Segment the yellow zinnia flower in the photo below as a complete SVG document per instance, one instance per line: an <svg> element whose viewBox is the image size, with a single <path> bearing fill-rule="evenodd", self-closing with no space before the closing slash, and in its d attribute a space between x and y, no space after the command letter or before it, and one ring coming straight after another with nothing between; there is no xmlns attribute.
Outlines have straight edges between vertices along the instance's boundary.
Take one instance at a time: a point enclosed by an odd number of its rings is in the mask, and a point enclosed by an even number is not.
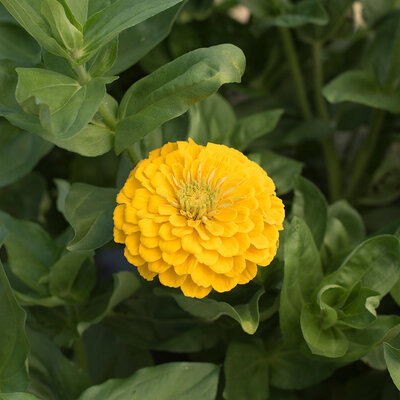
<svg viewBox="0 0 400 400"><path fill-rule="evenodd" d="M283 229L284 209L282 201L276 196L274 183L264 170L237 150L221 145L210 143L205 146L198 145L189 138L189 142L168 143L161 148L151 152L148 159L140 161L131 173L117 197L118 204L114 213L114 240L125 245L125 255L129 262L136 266L140 274L147 280L152 280L157 274L162 285L173 287L180 287L185 296L203 298L213 289L219 292L229 291L239 284L246 284L257 275L257 265L266 266L271 262L277 251L279 231Z"/></svg>

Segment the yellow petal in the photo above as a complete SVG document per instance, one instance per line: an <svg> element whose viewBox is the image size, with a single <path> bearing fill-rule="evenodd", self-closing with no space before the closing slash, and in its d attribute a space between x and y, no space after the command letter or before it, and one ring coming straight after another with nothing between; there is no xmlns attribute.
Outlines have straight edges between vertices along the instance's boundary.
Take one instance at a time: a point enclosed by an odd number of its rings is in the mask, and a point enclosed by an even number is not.
<svg viewBox="0 0 400 400"><path fill-rule="evenodd" d="M203 248L201 252L197 254L196 253L196 257L199 262L210 266L216 263L220 257L217 251L213 250L208 250Z"/></svg>
<svg viewBox="0 0 400 400"><path fill-rule="evenodd" d="M124 254L126 258L132 265L136 266L140 266L146 263L146 262L142 257L130 254L129 250L125 246L124 253Z"/></svg>
<svg viewBox="0 0 400 400"><path fill-rule="evenodd" d="M174 227L172 230L172 234L176 236L177 237L182 237L187 235L192 234L193 230L193 228L189 227Z"/></svg>
<svg viewBox="0 0 400 400"><path fill-rule="evenodd" d="M216 274L207 266L203 264L199 263L191 274L191 276L192 280L198 285L205 287L207 287L211 286L211 284Z"/></svg>
<svg viewBox="0 0 400 400"><path fill-rule="evenodd" d="M144 188L141 188L136 190L134 196L132 200L132 205L137 209L146 209L151 194L148 190Z"/></svg>
<svg viewBox="0 0 400 400"><path fill-rule="evenodd" d="M118 205L115 209L113 215L114 220L114 224L117 229L122 230L122 226L125 221L125 211L126 205L124 204L120 205Z"/></svg>
<svg viewBox="0 0 400 400"><path fill-rule="evenodd" d="M246 267L243 271L239 276L238 281L239 284L246 284L251 280L257 275L257 267L256 263L255 263L248 261L246 263Z"/></svg>
<svg viewBox="0 0 400 400"><path fill-rule="evenodd" d="M139 246L139 253L142 258L146 261L149 262L153 262L158 260L161 258L161 254L162 254L159 248L154 248L150 249L145 247L141 244Z"/></svg>
<svg viewBox="0 0 400 400"><path fill-rule="evenodd" d="M255 226L254 222L249 218L239 224L238 225L238 231L243 233L247 233L253 230Z"/></svg>
<svg viewBox="0 0 400 400"><path fill-rule="evenodd" d="M239 246L238 242L235 237L229 238L221 237L221 246L216 250L220 253L219 254L225 257L231 257L239 254Z"/></svg>
<svg viewBox="0 0 400 400"><path fill-rule="evenodd" d="M173 267L175 271L178 275L182 275L191 274L197 265L198 262L195 257L191 256L189 256L184 263L181 264Z"/></svg>
<svg viewBox="0 0 400 400"><path fill-rule="evenodd" d="M164 272L170 268L172 267L169 264L165 263L163 259L159 259L159 260L152 262L148 263L148 267L150 271L157 273L161 273Z"/></svg>
<svg viewBox="0 0 400 400"><path fill-rule="evenodd" d="M221 245L221 240L219 237L213 236L209 236L211 237L207 240L204 240L200 239L200 243L205 249L212 250L217 250Z"/></svg>
<svg viewBox="0 0 400 400"><path fill-rule="evenodd" d="M175 227L186 227L187 225L187 219L181 215L171 215L169 218L170 223Z"/></svg>
<svg viewBox="0 0 400 400"><path fill-rule="evenodd" d="M197 237L197 235L193 234L192 235L188 235L184 236L181 240L182 248L186 251L192 254L197 254L201 253L202 249L203 249Z"/></svg>
<svg viewBox="0 0 400 400"><path fill-rule="evenodd" d="M157 165L153 163L150 163L144 167L143 172L147 177L147 178L152 179L152 178L157 171L158 170L158 166Z"/></svg>
<svg viewBox="0 0 400 400"><path fill-rule="evenodd" d="M239 247L239 254L243 254L249 247L250 245L250 239L248 235L249 234L242 233L238 233L235 235L235 239L238 241Z"/></svg>
<svg viewBox="0 0 400 400"><path fill-rule="evenodd" d="M218 260L215 264L209 266L215 272L219 274L224 274L232 270L233 266L233 257L224 257L220 256Z"/></svg>
<svg viewBox="0 0 400 400"><path fill-rule="evenodd" d="M206 229L212 234L216 236L220 236L224 231L224 230L223 226L219 223L212 220L208 219L206 223Z"/></svg>
<svg viewBox="0 0 400 400"><path fill-rule="evenodd" d="M167 204L165 199L160 196L156 195L151 195L148 202L148 209L150 213L152 213L157 214L159 211L159 207Z"/></svg>
<svg viewBox="0 0 400 400"><path fill-rule="evenodd" d="M229 277L236 277L240 275L244 270L246 267L246 261L244 257L245 256L240 255L238 256L233 257L233 268L228 272L225 274Z"/></svg>
<svg viewBox="0 0 400 400"><path fill-rule="evenodd" d="M158 209L159 214L168 216L178 214L178 209L175 207L171 205L165 204L167 205L160 205Z"/></svg>
<svg viewBox="0 0 400 400"><path fill-rule="evenodd" d="M164 174L160 172L158 172L153 176L152 180L152 184L158 194L165 198L172 199L175 197L175 192L173 188Z"/></svg>
<svg viewBox="0 0 400 400"><path fill-rule="evenodd" d="M159 242L159 246L162 252L170 253L174 253L178 251L181 247L181 240L179 239L170 240L166 241L161 239Z"/></svg>
<svg viewBox="0 0 400 400"><path fill-rule="evenodd" d="M137 213L138 211L134 208L132 206L128 205L129 206L126 206L124 214L125 219L128 223L137 224L138 224L138 220Z"/></svg>
<svg viewBox="0 0 400 400"><path fill-rule="evenodd" d="M172 227L170 223L168 222L169 223L165 223L160 226L159 233L160 237L164 240L172 240L176 239L176 236L172 235Z"/></svg>
<svg viewBox="0 0 400 400"><path fill-rule="evenodd" d="M138 231L137 233L133 233L126 237L126 246L128 249L131 255L139 255L140 235L140 234Z"/></svg>
<svg viewBox="0 0 400 400"><path fill-rule="evenodd" d="M141 235L140 240L140 241L143 245L144 246L148 248L154 248L159 247L159 238L157 237L148 237Z"/></svg>
<svg viewBox="0 0 400 400"><path fill-rule="evenodd" d="M217 210L215 215L215 219L222 222L229 222L235 220L237 216L237 211L233 208L229 207L228 207Z"/></svg>
<svg viewBox="0 0 400 400"><path fill-rule="evenodd" d="M233 222L222 222L221 225L223 226L224 230L223 234L220 236L227 237L231 237L235 235L238 232L239 228L237 224Z"/></svg>
<svg viewBox="0 0 400 400"><path fill-rule="evenodd" d="M141 266L138 266L137 268L140 275L145 279L149 281L152 281L157 274L157 273L150 271L146 263Z"/></svg>
<svg viewBox="0 0 400 400"><path fill-rule="evenodd" d="M123 231L118 229L114 227L113 233L114 235L114 240L116 243L120 243L124 244L126 236Z"/></svg>
<svg viewBox="0 0 400 400"><path fill-rule="evenodd" d="M149 219L144 219L140 220L138 225L139 225L140 230L143 235L149 237L154 237L158 236L159 228L159 224L156 224L153 220Z"/></svg>
<svg viewBox="0 0 400 400"><path fill-rule="evenodd" d="M160 274L159 273L159 277L160 283L164 285L164 286L173 287L175 288L181 286L185 280L186 279L186 275L180 275L176 274L173 268L171 268L166 271Z"/></svg>
<svg viewBox="0 0 400 400"><path fill-rule="evenodd" d="M163 252L162 255L163 260L167 263L174 266L179 265L185 262L189 255L189 253L181 249L176 252L171 254Z"/></svg>
<svg viewBox="0 0 400 400"><path fill-rule="evenodd" d="M122 226L122 228L123 232L127 235L129 235L136 232L139 232L140 230L139 226L136 224L124 223Z"/></svg>
<svg viewBox="0 0 400 400"><path fill-rule="evenodd" d="M221 274L215 274L215 276L212 282L212 288L218 292L224 292L229 291L235 287L238 283L238 277L229 277L225 275Z"/></svg>
<svg viewBox="0 0 400 400"><path fill-rule="evenodd" d="M244 254L244 255L246 259L259 265L264 265L262 266L268 265L271 259L270 257L271 251L270 249L258 249L251 245Z"/></svg>
<svg viewBox="0 0 400 400"><path fill-rule="evenodd" d="M198 285L194 283L190 276L187 276L187 277L181 286L182 291L185 296L195 298L199 298L199 299L203 298L209 294L212 288L210 286L206 288Z"/></svg>
<svg viewBox="0 0 400 400"><path fill-rule="evenodd" d="M203 223L199 223L195 228L197 232L202 240L209 240L210 238L210 237L206 231L205 227Z"/></svg>
<svg viewBox="0 0 400 400"><path fill-rule="evenodd" d="M270 246L271 245L267 237L262 234L260 234L258 235L253 237L250 235L249 234L250 240L252 245L258 249L264 249Z"/></svg>
<svg viewBox="0 0 400 400"><path fill-rule="evenodd" d="M236 206L237 216L235 220L236 223L239 224L245 221L249 218L250 212L249 208L242 206Z"/></svg>

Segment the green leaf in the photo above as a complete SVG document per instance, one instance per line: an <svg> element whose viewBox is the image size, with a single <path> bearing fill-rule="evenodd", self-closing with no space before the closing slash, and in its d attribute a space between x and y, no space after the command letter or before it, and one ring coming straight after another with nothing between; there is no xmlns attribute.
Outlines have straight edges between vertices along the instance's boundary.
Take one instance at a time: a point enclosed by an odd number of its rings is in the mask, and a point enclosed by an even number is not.
<svg viewBox="0 0 400 400"><path fill-rule="evenodd" d="M29 378L26 363L29 350L29 344L25 332L25 323L26 315L23 309L19 305L9 283L1 262L0 260L0 319L3 328L0 331L0 392L5 392L24 391L27 387ZM7 235L7 230L0 226L0 248Z"/></svg>
<svg viewBox="0 0 400 400"><path fill-rule="evenodd" d="M41 13L41 8L42 0L2 0L2 3L10 13L22 26L29 34L35 38L38 43L50 52L56 55L71 59L69 55L52 36L51 29L43 15Z"/></svg>
<svg viewBox="0 0 400 400"><path fill-rule="evenodd" d="M325 277L321 283L320 287L331 284L339 285L348 290L350 290L356 283L361 282L361 286L379 292L382 297L388 293L400 277L400 240L392 235L382 235L371 238L365 241L358 246L353 251L336 271Z"/></svg>
<svg viewBox="0 0 400 400"><path fill-rule="evenodd" d="M30 68L17 68L18 78L18 82L16 90L16 99L27 114L34 114L39 115L40 121L43 127L50 133L58 138L65 139L72 137L83 129L91 121L98 109L105 95L105 84L111 82L114 78L95 78L89 81L87 85L81 86L78 81L67 76L55 72L42 69Z"/></svg>
<svg viewBox="0 0 400 400"><path fill-rule="evenodd" d="M0 400L40 400L39 398L31 394L27 393L4 393L0 393Z"/></svg>
<svg viewBox="0 0 400 400"><path fill-rule="evenodd" d="M14 275L18 277L26 285L37 293L44 296L48 294L47 281L50 268L54 263L57 257L58 249L56 245L45 231L38 225L31 222L15 219L8 215L0 211L0 224L4 225L9 233L5 241L10 269Z"/></svg>
<svg viewBox="0 0 400 400"><path fill-rule="evenodd" d="M254 400L265 400L269 398L269 381L268 360L262 348L254 343L247 343L233 342L228 347L224 363L225 381L225 386L223 395L226 400L241 400L247 398Z"/></svg>
<svg viewBox="0 0 400 400"><path fill-rule="evenodd" d="M97 323L104 319L111 310L120 303L132 295L140 286L139 278L133 273L129 271L121 271L113 275L113 284L106 290L101 289L99 292L92 295L88 304L80 309L78 309L78 324L77 328L79 333L81 334L93 324Z"/></svg>
<svg viewBox="0 0 400 400"><path fill-rule="evenodd" d="M91 77L100 77L107 73L112 67L117 58L118 52L119 41L117 39L112 41L101 49L96 56L88 71Z"/></svg>
<svg viewBox="0 0 400 400"><path fill-rule="evenodd" d="M167 37L182 7L183 2L178 4L168 9L131 28L127 29L120 33L119 37L118 54L117 60L109 72L112 75L116 75L126 70L135 64L160 42Z"/></svg>
<svg viewBox="0 0 400 400"><path fill-rule="evenodd" d="M298 217L294 217L286 233L284 255L285 264L284 267L284 277L280 300L280 327L286 343L291 343L296 344L302 337L300 326L300 313L303 306L311 301L312 295L322 278L321 264L318 250L313 239L311 232L304 221Z"/></svg>
<svg viewBox="0 0 400 400"><path fill-rule="evenodd" d="M323 88L323 93L329 102L334 103L349 101L362 104L376 108L386 110L393 113L400 113L400 91L396 91L392 93L388 92L377 80L370 72L364 71L347 71L337 77Z"/></svg>
<svg viewBox="0 0 400 400"><path fill-rule="evenodd" d="M328 23L329 18L325 10L321 4L321 0L304 0L298 1L293 4L287 1L278 0L278 11L275 7L273 2L269 3L262 0L241 0L241 2L248 6L258 18L262 20L262 26L265 27L276 26L292 28L298 27L307 24L324 25Z"/></svg>
<svg viewBox="0 0 400 400"><path fill-rule="evenodd" d="M280 155L267 150L263 150L257 153L252 153L247 156L252 160L256 162L264 169L274 182L277 188L278 195L282 195L287 193L293 189L296 177L299 176L303 167L303 164L299 162Z"/></svg>
<svg viewBox="0 0 400 400"><path fill-rule="evenodd" d="M57 210L62 213L64 214L65 208L65 204L66 198L70 189L71 185L69 182L62 179L55 179L54 181L57 187L58 194L57 199Z"/></svg>
<svg viewBox="0 0 400 400"><path fill-rule="evenodd" d="M31 353L29 357L29 369L31 377L31 386L34 392L46 398L59 399L75 399L91 384L88 375L74 363L64 356L54 343L45 335L29 330L28 334L31 347Z"/></svg>
<svg viewBox="0 0 400 400"><path fill-rule="evenodd" d="M81 50L84 55L77 61L81 64L90 59L95 52L115 37L122 31L132 27L183 1L181 0L117 0L101 11L93 15L84 25L84 42Z"/></svg>
<svg viewBox="0 0 400 400"><path fill-rule="evenodd" d="M335 326L325 329L321 325L319 310L314 310L311 304L303 306L301 313L301 326L304 337L313 354L319 355L332 358L337 358L345 355L349 346L349 342L344 333L340 329Z"/></svg>
<svg viewBox="0 0 400 400"><path fill-rule="evenodd" d="M295 194L292 208L293 215L301 218L306 222L312 233L316 245L318 249L320 248L324 239L327 223L328 210L325 198L316 185L300 176L296 178L294 189L295 187L294 194Z"/></svg>
<svg viewBox="0 0 400 400"><path fill-rule="evenodd" d="M198 144L205 145L209 142L228 145L230 144L230 138L235 127L236 117L232 107L227 100L218 94L214 94L205 100L195 104L189 109L189 129L188 136L194 140Z"/></svg>
<svg viewBox="0 0 400 400"><path fill-rule="evenodd" d="M400 391L400 349L395 348L388 343L384 343L384 355L388 370L393 381L399 391Z"/></svg>
<svg viewBox="0 0 400 400"><path fill-rule="evenodd" d="M95 249L102 246L111 240L112 236L113 222L112 216L114 208L116 207L116 201L117 189L103 188L80 183L71 184L71 188L66 198L65 205L65 217L75 231L75 236L68 245L69 251L86 251Z"/></svg>
<svg viewBox="0 0 400 400"><path fill-rule="evenodd" d="M251 297L247 303L243 303L243 298L249 297L247 294L240 298L241 303L236 305L232 305L226 301L219 301L211 298L197 299L187 297L173 290L163 289L157 288L154 293L161 295L171 295L182 309L195 316L209 321L213 321L224 315L226 315L235 320L241 325L243 331L251 335L255 333L258 327L260 318L258 305L260 298L265 292L263 288L259 289L255 292L253 292ZM238 294L247 289L239 288L236 292ZM229 294L221 297L229 301Z"/></svg>
<svg viewBox="0 0 400 400"><path fill-rule="evenodd" d="M52 267L49 276L49 287L51 295L61 298L73 303L77 302L81 303L88 299L95 284L96 277L95 266L91 258L95 252L81 252L77 253L71 252L66 252Z"/></svg>
<svg viewBox="0 0 400 400"><path fill-rule="evenodd" d="M241 151L245 150L254 140L274 130L280 119L284 111L281 109L276 109L274 110L269 110L264 112L253 114L247 117L240 119L237 124L232 139L232 146Z"/></svg>
<svg viewBox="0 0 400 400"><path fill-rule="evenodd" d="M165 65L134 84L126 93L121 103L119 114L120 121L117 127L116 140L116 149L119 153L146 135L162 124L186 112L191 105L215 93L222 84L230 82L239 82L245 66L245 59L241 50L231 44L226 44L217 46L195 50Z"/></svg>
<svg viewBox="0 0 400 400"><path fill-rule="evenodd" d="M140 399L146 399L169 400L175 399L184 400L214 400L217 392L219 369L215 364L179 362L181 363L170 363L152 367L144 368L138 371L129 378L123 379L112 379L100 385L89 388L80 396L78 400L106 399L109 400L131 400L134 396Z"/></svg>
<svg viewBox="0 0 400 400"><path fill-rule="evenodd" d="M30 133L22 131L8 123L6 119L0 118L0 129L1 133L0 140L0 188L14 182L30 172L39 161L43 157L51 150L52 145L39 137Z"/></svg>
<svg viewBox="0 0 400 400"><path fill-rule="evenodd" d="M52 34L59 44L70 53L72 53L78 49L81 45L83 40L83 35L69 20L62 5L56 0L42 0L41 7L41 13L46 19L51 29Z"/></svg>
<svg viewBox="0 0 400 400"><path fill-rule="evenodd" d="M20 66L28 64L37 64L40 62L41 54L40 46L35 42L33 38L26 33L23 29L11 23L1 22L0 25L0 59L6 59L16 61Z"/></svg>

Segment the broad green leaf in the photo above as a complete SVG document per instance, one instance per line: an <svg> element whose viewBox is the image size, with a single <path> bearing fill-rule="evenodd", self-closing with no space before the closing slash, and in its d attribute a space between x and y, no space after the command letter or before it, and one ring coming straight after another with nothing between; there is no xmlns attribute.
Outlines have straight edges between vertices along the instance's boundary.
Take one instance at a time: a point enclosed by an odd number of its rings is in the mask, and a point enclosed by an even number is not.
<svg viewBox="0 0 400 400"><path fill-rule="evenodd" d="M138 278L134 273L127 271L121 271L113 275L113 284L109 286L106 290L101 289L99 293L92 294L90 300L87 305L78 310L78 324L77 328L79 333L81 334L92 325L97 323L104 319L111 310L120 303L132 295L140 286L140 282Z"/></svg>
<svg viewBox="0 0 400 400"><path fill-rule="evenodd" d="M19 27L11 23L1 22L0 25L0 59L6 59L16 61L21 66L27 64L37 64L40 62L41 54L40 46L23 30Z"/></svg>
<svg viewBox="0 0 400 400"><path fill-rule="evenodd" d="M117 0L101 11L90 17L84 26L84 41L82 49L83 56L79 59L79 63L83 63L89 59L99 49L115 37L122 31L132 27L164 11L181 2L183 0Z"/></svg>
<svg viewBox="0 0 400 400"><path fill-rule="evenodd" d="M64 214L65 210L65 204L66 198L70 189L71 185L68 181L61 179L55 179L54 181L57 187L58 194L57 197L57 203L56 203L58 211Z"/></svg>
<svg viewBox="0 0 400 400"><path fill-rule="evenodd" d="M287 193L293 189L296 177L299 176L303 167L303 164L299 162L280 155L267 150L263 150L257 153L252 153L247 156L252 160L256 162L264 169L274 182L277 188L278 195L282 195Z"/></svg>
<svg viewBox="0 0 400 400"><path fill-rule="evenodd" d="M120 33L119 37L118 52L117 60L109 72L112 75L116 75L126 70L135 64L168 35L182 7L183 2L178 4L154 16L139 24Z"/></svg>
<svg viewBox="0 0 400 400"><path fill-rule="evenodd" d="M394 286L392 288L390 292L390 293L392 297L399 306L400 306L400 280L398 280Z"/></svg>
<svg viewBox="0 0 400 400"><path fill-rule="evenodd" d="M83 40L83 34L71 23L66 14L63 6L56 0L42 0L41 7L41 13L46 19L51 29L52 34L59 44L69 52L73 54L81 45Z"/></svg>
<svg viewBox="0 0 400 400"><path fill-rule="evenodd" d="M261 296L265 293L263 287L254 293L247 303L243 304L232 305L226 301L220 301L210 298L201 299L190 298L176 292L176 291L165 289L156 289L155 294L168 295L172 296L182 309L195 316L206 320L213 321L224 315L228 316L238 322L241 326L243 331L251 335L255 333L258 327L260 317L258 304ZM241 293L242 288L241 287L237 293ZM243 296L240 300L243 302Z"/></svg>
<svg viewBox="0 0 400 400"><path fill-rule="evenodd" d="M75 236L68 245L69 251L89 251L102 246L112 239L113 219L112 220L113 211L116 206L116 200L117 190L110 188L103 188L80 183L74 183L71 187L65 201L65 217L75 231Z"/></svg>
<svg viewBox="0 0 400 400"><path fill-rule="evenodd" d="M333 358L338 358L345 355L349 346L349 342L344 333L340 329L335 326L325 329L321 325L319 310L314 310L311 304L303 306L301 313L301 326L304 337L313 354Z"/></svg>
<svg viewBox="0 0 400 400"><path fill-rule="evenodd" d="M241 400L247 398L254 400L265 400L269 398L269 382L268 359L261 346L258 346L254 343L247 343L233 342L228 347L224 363L225 382L225 386L223 395L226 400Z"/></svg>
<svg viewBox="0 0 400 400"><path fill-rule="evenodd" d="M19 103L26 113L38 115L42 126L50 133L58 138L65 139L72 137L86 127L92 119L97 111L105 95L105 84L110 82L115 78L93 78L88 84L81 86L79 82L69 77L55 72L42 69L30 68L17 68L18 78L18 82L16 90L16 98Z"/></svg>
<svg viewBox="0 0 400 400"><path fill-rule="evenodd" d="M372 74L366 71L347 71L337 77L323 88L323 93L329 102L334 103L349 101L366 105L372 107L385 110L394 113L400 113L400 91L398 90L391 93L386 90L377 80Z"/></svg>
<svg viewBox="0 0 400 400"><path fill-rule="evenodd" d="M42 157L46 155L51 150L52 145L39 137L28 132L24 132L13 126L7 120L0 118L0 129L1 133L0 140L0 188L14 182L30 172Z"/></svg>
<svg viewBox="0 0 400 400"><path fill-rule="evenodd" d="M0 400L40 400L39 398L31 394L27 393L22 393L15 392L17 393L0 393Z"/></svg>
<svg viewBox="0 0 400 400"><path fill-rule="evenodd" d="M371 238L365 241L358 246L353 251L336 271L325 277L321 283L320 287L331 284L339 285L348 290L352 288L356 283L361 282L361 286L379 292L382 297L388 293L400 277L400 240L392 235L382 235Z"/></svg>
<svg viewBox="0 0 400 400"><path fill-rule="evenodd" d="M67 4L69 9L78 22L83 26L85 23L87 19L90 0L62 0L62 2Z"/></svg>
<svg viewBox="0 0 400 400"><path fill-rule="evenodd" d="M19 306L12 289L9 283L1 262L0 260L0 318L2 326L0 330L0 392L7 392L24 391L28 384L28 373L26 364L29 350L29 345L25 331L25 323L26 315L24 310ZM7 235L7 231L4 227L0 226L0 248Z"/></svg>
<svg viewBox="0 0 400 400"><path fill-rule="evenodd" d="M287 1L280 0L277 2L278 6L278 11L275 7L273 2L266 2L262 0L241 0L241 2L248 6L255 16L261 20L264 27L275 26L294 28L307 24L324 25L328 23L329 18L325 10L322 5L320 0L303 0L291 3Z"/></svg>
<svg viewBox="0 0 400 400"><path fill-rule="evenodd" d="M286 234L284 254L284 277L280 301L280 327L286 343L297 343L302 337L300 326L300 313L303 306L311 301L312 295L322 278L322 272L320 259L318 250L313 239L312 234L304 221L298 217L294 217Z"/></svg>
<svg viewBox="0 0 400 400"><path fill-rule="evenodd" d="M77 365L64 356L54 343L47 337L40 333L29 330L28 335L31 346L31 353L29 357L29 368L31 379L31 386L34 392L46 398L58 400L68 399L72 400L77 398L90 384L89 376Z"/></svg>
<svg viewBox="0 0 400 400"><path fill-rule="evenodd" d="M118 39L112 41L107 45L100 50L94 59L88 71L91 77L100 77L107 73L111 69L113 65L116 60L118 53L119 42Z"/></svg>
<svg viewBox="0 0 400 400"><path fill-rule="evenodd" d="M49 287L51 295L61 298L73 303L81 303L88 299L95 284L96 277L94 264L91 258L93 256L93 252L80 252L76 253L72 252L66 252L52 267L49 276Z"/></svg>
<svg viewBox="0 0 400 400"><path fill-rule="evenodd" d="M334 360L321 357L313 356L304 343L304 347L289 348L281 347L274 347L266 350L266 354L271 353L269 363L270 381L271 385L282 389L291 390L296 389L298 390L306 388L322 381L328 377L338 368L343 365Z"/></svg>
<svg viewBox="0 0 400 400"><path fill-rule="evenodd" d="M232 146L241 151L245 150L254 140L274 130L280 119L284 111L281 109L276 109L250 115L250 116L240 119L237 123L231 140Z"/></svg>
<svg viewBox="0 0 400 400"><path fill-rule="evenodd" d="M99 386L95 386L88 389L80 396L78 400L93 400L97 399L118 400L131 400L133 396L139 399L175 400L214 400L216 396L218 383L219 367L213 364L203 363L196 363L181 362L177 363L169 363L153 367L144 368L139 370L129 378L123 379L115 379L109 380Z"/></svg>
<svg viewBox="0 0 400 400"><path fill-rule="evenodd" d="M207 145L208 142L229 145L231 136L235 127L236 119L232 106L230 105L228 101L218 94L214 94L205 100L195 104L189 109L189 129L188 136L194 140L198 144L203 145Z"/></svg>
<svg viewBox="0 0 400 400"><path fill-rule="evenodd" d="M294 195L295 193L292 209L293 216L294 215L301 218L306 222L312 233L316 245L318 249L320 248L324 239L327 223L328 210L326 201L323 195L317 187L311 182L300 176L296 178L294 189Z"/></svg>
<svg viewBox="0 0 400 400"><path fill-rule="evenodd" d="M44 17L41 13L41 8L42 0L0 0L10 13L22 26L29 34L35 38L40 45L50 52L56 55L71 59L70 55L59 44L52 36L51 28Z"/></svg>
<svg viewBox="0 0 400 400"><path fill-rule="evenodd" d="M400 350L392 346L388 343L384 343L384 355L389 372L392 379L398 390L400 391Z"/></svg>
<svg viewBox="0 0 400 400"><path fill-rule="evenodd" d="M53 265L57 257L58 249L56 245L45 231L37 224L31 222L15 219L8 215L0 211L0 224L4 225L9 233L5 241L10 269L14 275L18 277L22 282L38 294L44 296L48 294L47 281L50 267Z"/></svg>
<svg viewBox="0 0 400 400"><path fill-rule="evenodd" d="M191 105L215 93L222 84L230 82L239 82L244 71L245 58L241 50L232 45L226 44L217 46L195 50L165 65L134 84L126 93L121 103L119 113L120 121L117 127L116 140L116 151L120 152L139 140L162 124L186 112Z"/></svg>

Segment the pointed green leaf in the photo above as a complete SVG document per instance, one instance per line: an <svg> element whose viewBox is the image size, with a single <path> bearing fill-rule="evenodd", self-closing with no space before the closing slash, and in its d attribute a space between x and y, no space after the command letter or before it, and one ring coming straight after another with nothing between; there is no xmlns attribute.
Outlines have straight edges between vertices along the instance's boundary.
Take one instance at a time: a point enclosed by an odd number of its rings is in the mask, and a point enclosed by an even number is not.
<svg viewBox="0 0 400 400"><path fill-rule="evenodd" d="M384 355L388 370L392 379L394 383L400 392L400 350L392 346L388 343L384 343Z"/></svg>
<svg viewBox="0 0 400 400"><path fill-rule="evenodd" d="M239 82L244 71L245 59L241 50L232 45L226 44L217 46L195 50L165 65L134 84L126 93L121 103L119 114L120 121L117 127L116 140L116 151L120 152L142 138L162 124L186 112L191 105L215 93L222 84L230 82Z"/></svg>

